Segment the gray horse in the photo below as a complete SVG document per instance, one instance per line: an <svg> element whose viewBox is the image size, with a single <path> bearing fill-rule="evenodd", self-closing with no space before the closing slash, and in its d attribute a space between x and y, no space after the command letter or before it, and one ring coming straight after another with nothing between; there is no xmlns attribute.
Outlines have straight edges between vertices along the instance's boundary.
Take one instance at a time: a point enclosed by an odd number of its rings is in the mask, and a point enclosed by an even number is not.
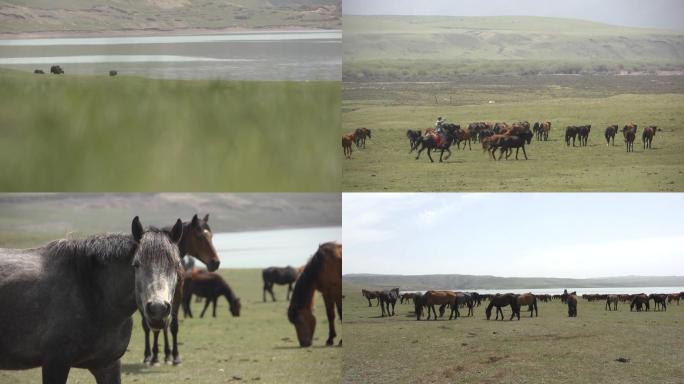
<svg viewBox="0 0 684 384"><path fill-rule="evenodd" d="M144 313L145 320L152 329L162 329L168 325L176 286L182 275L178 245L183 229L180 218L169 232L153 228L144 230L137 215L132 222L132 234L109 234L92 236L81 240L57 240L39 248L27 249L0 249L0 329L4 330L0 342L0 369L16 370L42 367L42 383L66 383L71 367L88 369L95 376L97 383L121 383L120 360L129 343L133 324L132 317L137 308Z"/></svg>

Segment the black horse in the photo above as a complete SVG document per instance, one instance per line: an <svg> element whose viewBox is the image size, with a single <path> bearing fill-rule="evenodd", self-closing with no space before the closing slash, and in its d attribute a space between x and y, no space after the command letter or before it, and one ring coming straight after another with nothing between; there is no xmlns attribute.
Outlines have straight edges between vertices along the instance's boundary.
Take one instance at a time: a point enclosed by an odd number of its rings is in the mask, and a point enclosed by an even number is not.
<svg viewBox="0 0 684 384"><path fill-rule="evenodd" d="M565 136L566 146L570 146L570 139L572 139L572 144L574 148L575 146L575 142L578 132L578 127L574 126L567 126L566 129Z"/></svg>
<svg viewBox="0 0 684 384"><path fill-rule="evenodd" d="M298 270L290 266L285 267L270 267L262 270L262 278L264 283L263 288L263 302L266 302L266 292L269 292L272 298L272 301L276 301L273 290L274 284L283 285L288 285L288 290L286 296L286 300L290 300L290 295L293 289L293 285L297 279L298 275Z"/></svg>
<svg viewBox="0 0 684 384"><path fill-rule="evenodd" d="M415 159L418 160L423 150L427 149L427 154L431 162L434 162L431 156L431 150L440 150L440 157L439 161L447 160L451 155L450 147L455 141L456 130L460 129L460 126L455 124L442 124L443 134L431 133L427 133L419 138L421 139L414 146L411 151L416 150L419 144L421 147ZM443 159L444 151L448 152L448 155Z"/></svg>
<svg viewBox="0 0 684 384"><path fill-rule="evenodd" d="M509 320L511 320L517 315L518 319L520 318L519 311L520 313L520 308L517 302L517 295L510 293L505 294L498 294L490 298L490 302L485 311L487 320L490 320L492 308L496 305L496 316L495 320L498 320L500 313L501 317L501 320L504 320L503 310L500 308L511 305L512 312L511 316Z"/></svg>
<svg viewBox="0 0 684 384"><path fill-rule="evenodd" d="M648 311L650 310L650 297L644 294L637 294L639 295L634 295L630 305L630 312L636 309L637 313L642 311L642 307L645 307L645 310Z"/></svg>
<svg viewBox="0 0 684 384"><path fill-rule="evenodd" d="M663 294L651 294L650 296L649 294L649 299L653 299L654 301L654 310L656 311L660 310L665 311L667 310L667 305L666 303L667 299L667 295Z"/></svg>
<svg viewBox="0 0 684 384"><path fill-rule="evenodd" d="M533 136L532 132L527 132L517 136L509 136L503 137L493 143L491 148L492 154L498 147L500 151L498 160L500 160L504 152L506 152L506 159L508 159L511 153L513 148L517 149L515 158L518 159L518 152L521 147L526 160L528 159L525 148L525 143L530 144Z"/></svg>
<svg viewBox="0 0 684 384"><path fill-rule="evenodd" d="M62 68L58 65L55 65L51 66L50 72L53 74L64 74L64 72Z"/></svg>
<svg viewBox="0 0 684 384"><path fill-rule="evenodd" d="M395 307L396 303L399 298L399 288L392 288L394 289L379 291L378 294L378 298L380 302L381 309L383 318L385 315L385 307L387 312L387 316L395 316ZM390 311L390 304L391 306L391 314Z"/></svg>
<svg viewBox="0 0 684 384"><path fill-rule="evenodd" d="M184 228L179 218L169 232L151 227L145 231L137 215L132 222L132 234L109 234L92 236L81 240L57 240L42 247L30 249L0 249L0 324L3 334L0 340L0 369L27 369L41 366L43 383L66 383L71 367L88 369L99 383L121 383L121 357L126 351L130 340L136 308L143 313L143 321L154 330L165 329L171 320L171 310L177 284L182 278L178 245Z"/></svg>
<svg viewBox="0 0 684 384"><path fill-rule="evenodd" d="M589 125L579 126L577 132L579 137L580 145L581 146L587 146L587 143L591 128L591 125Z"/></svg>
<svg viewBox="0 0 684 384"><path fill-rule="evenodd" d="M422 134L421 130L413 130L409 129L406 133L406 136L409 140L410 147L410 151L413 151L414 148L417 144L420 139Z"/></svg>

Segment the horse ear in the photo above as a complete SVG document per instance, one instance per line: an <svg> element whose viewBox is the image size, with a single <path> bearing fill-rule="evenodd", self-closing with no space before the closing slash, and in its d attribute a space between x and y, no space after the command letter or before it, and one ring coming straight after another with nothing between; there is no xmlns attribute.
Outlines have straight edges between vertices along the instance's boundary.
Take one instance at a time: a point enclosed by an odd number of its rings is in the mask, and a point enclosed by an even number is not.
<svg viewBox="0 0 684 384"><path fill-rule="evenodd" d="M194 227L198 227L199 225L199 220L197 214L196 214L192 217L191 224Z"/></svg>
<svg viewBox="0 0 684 384"><path fill-rule="evenodd" d="M179 242L182 236L183 231L183 227L182 222L179 217L176 222L172 229L170 236L172 242L177 243Z"/></svg>
<svg viewBox="0 0 684 384"><path fill-rule="evenodd" d="M209 218L209 214L207 213L204 218L205 219L203 219L205 223L208 222Z"/></svg>
<svg viewBox="0 0 684 384"><path fill-rule="evenodd" d="M143 235L144 231L143 227L140 221L138 216L135 216L132 222L132 233L134 238L136 242L139 242Z"/></svg>

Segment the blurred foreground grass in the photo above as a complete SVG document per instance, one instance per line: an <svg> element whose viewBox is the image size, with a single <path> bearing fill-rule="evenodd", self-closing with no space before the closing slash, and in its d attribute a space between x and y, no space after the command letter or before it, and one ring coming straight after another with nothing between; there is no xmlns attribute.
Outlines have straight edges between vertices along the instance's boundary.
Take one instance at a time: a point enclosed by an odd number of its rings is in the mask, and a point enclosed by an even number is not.
<svg viewBox="0 0 684 384"><path fill-rule="evenodd" d="M0 189L8 191L333 191L340 189L341 168L336 150L340 119L340 84L335 82L265 82L162 80L133 77L95 77L39 75L0 69L0 167Z"/></svg>

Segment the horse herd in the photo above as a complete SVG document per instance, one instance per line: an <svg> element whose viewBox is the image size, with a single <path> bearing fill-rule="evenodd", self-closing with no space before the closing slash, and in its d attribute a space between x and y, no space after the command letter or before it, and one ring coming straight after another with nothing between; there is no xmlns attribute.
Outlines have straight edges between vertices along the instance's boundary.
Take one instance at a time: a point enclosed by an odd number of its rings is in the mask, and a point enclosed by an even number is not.
<svg viewBox="0 0 684 384"><path fill-rule="evenodd" d="M436 320L444 316L446 309L450 309L449 320L456 319L461 316L459 308L467 308L466 318L474 316L474 308L479 306L484 302L489 302L485 310L486 320L491 320L492 311L496 306L496 315L494 320L504 320L503 307L511 307L511 315L509 320L520 319L520 309L526 307L531 317L538 316L538 302L551 302L555 300L559 300L568 306L568 317L577 317L578 295L574 292L565 292L556 295L527 293L519 294L510 293L496 294L481 294L477 292L464 292L444 290L429 290L422 293L418 292L400 292L399 287L385 290L371 290L361 289L362 296L368 300L368 306L372 307L372 300L377 300L376 306L381 306L381 317L396 315L395 306L398 300L400 304L413 302L416 320L421 320L425 311L427 311L426 320ZM679 305L680 298L684 298L684 292L668 294L633 294L629 295L603 294L586 294L581 297L590 302L600 300L606 302L605 311L617 310L618 301L630 302L630 311L636 310L637 312L650 310L650 301L653 300L655 310L665 311L668 303L675 301ZM438 312L435 307L439 308Z"/></svg>
<svg viewBox="0 0 684 384"><path fill-rule="evenodd" d="M58 75L62 74L66 74L65 73L63 69L60 65L52 65L50 68L50 73ZM45 72L41 69L36 69L32 72L35 74L45 74ZM119 73L115 70L109 70L109 76L115 76Z"/></svg>
<svg viewBox="0 0 684 384"><path fill-rule="evenodd" d="M132 220L131 233L93 235L82 239L61 239L38 248L24 249L0 249L0 328L4 331L0 343L0 369L17 370L42 367L43 383L66 383L71 367L88 369L99 383L119 383L121 379L121 357L126 351L131 337L133 322L132 316L137 310L141 315L145 338L144 363L158 364L158 335L163 331L165 362L176 365L181 362L178 346L178 310L182 306L185 316L192 317L190 305L193 294L206 300L201 318L211 302L215 317L217 298L226 296L232 316L240 316L241 302L226 281L217 272L220 261L213 244L208 214L203 218L194 215L190 221L182 222L179 218L173 225L159 229L155 227L144 228L137 216ZM322 243L306 264L298 270L287 317L294 326L301 346L308 347L312 343L316 320L312 310L314 293L317 289L324 297L329 326L329 335L326 345L332 345L336 336L334 323L335 307L342 318L341 272L342 258L340 243ZM181 260L186 255L192 255L208 266L206 271L193 270L184 272ZM167 332L170 328L172 339L170 348ZM150 346L150 330L155 336Z"/></svg>
<svg viewBox="0 0 684 384"><path fill-rule="evenodd" d="M417 151L416 160L420 159L420 154L427 149L427 157L433 162L431 151L440 151L440 162L447 159L451 156L451 146L455 144L457 149L461 149L461 143L471 149L471 142L481 143L483 151L487 151L492 159L500 161L504 153L507 160L515 148L517 161L520 148L527 161L525 146L531 144L532 138L536 137L537 141L547 141L553 124L549 121L537 121L532 125L527 121L522 121L510 124L503 122L496 123L480 121L468 124L467 128L462 128L460 124L446 123L441 124L439 131L434 128L429 128L424 131L410 129L406 131L406 136L409 141L410 153ZM343 151L346 158L351 159L353 143L358 149L365 148L365 140L372 136L369 128L358 128L353 132L343 135L342 140ZM587 146L591 130L591 124L576 126L566 126L564 139L567 146ZM633 152L633 144L637 134L638 126L631 122L622 128L627 152ZM642 138L644 149L650 148L658 128L654 126L648 126L642 130ZM615 136L620 131L618 125L611 125L605 129L604 135L606 140L607 146L614 145ZM497 149L499 150L498 158L494 155Z"/></svg>

